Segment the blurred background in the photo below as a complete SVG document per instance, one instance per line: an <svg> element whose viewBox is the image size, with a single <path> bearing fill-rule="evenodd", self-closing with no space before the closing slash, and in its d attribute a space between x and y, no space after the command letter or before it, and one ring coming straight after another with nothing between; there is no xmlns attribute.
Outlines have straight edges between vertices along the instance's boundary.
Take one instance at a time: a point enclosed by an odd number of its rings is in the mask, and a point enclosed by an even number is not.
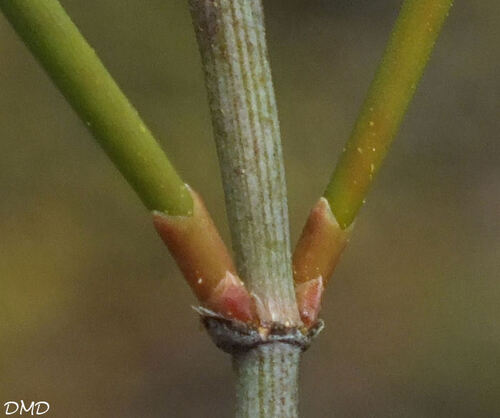
<svg viewBox="0 0 500 418"><path fill-rule="evenodd" d="M302 417L500 417L500 174L499 124L500 67L500 3L496 0L456 1L404 125L356 225L354 236L328 289L322 315L328 326L303 359L301 405ZM0 386L0 407L8 400L45 400L51 403L50 417L232 417L233 392L230 358L213 347L190 306L196 302L154 229L145 209L0 14ZM401 0L265 0L270 53L282 128L293 243L300 232L308 212L324 188L343 143L347 139L397 13ZM203 194L225 238L229 238L202 74L186 0L61 1L162 144L185 179Z"/></svg>

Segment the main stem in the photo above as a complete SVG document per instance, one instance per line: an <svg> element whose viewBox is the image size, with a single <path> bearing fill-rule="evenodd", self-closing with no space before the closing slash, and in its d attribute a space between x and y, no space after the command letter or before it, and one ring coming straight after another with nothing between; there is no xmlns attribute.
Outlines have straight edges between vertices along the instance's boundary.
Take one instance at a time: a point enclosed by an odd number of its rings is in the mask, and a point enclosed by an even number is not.
<svg viewBox="0 0 500 418"><path fill-rule="evenodd" d="M277 323L287 326L298 325L300 321L295 299L291 263L286 188L277 111L267 53L262 5L260 0L189 0L202 59L225 192L227 209L238 272L256 298L259 318L263 324ZM234 364L238 378L238 398L237 416L242 417L297 417L296 402L299 349L282 343L276 343L257 348L235 357Z"/></svg>
<svg viewBox="0 0 500 418"><path fill-rule="evenodd" d="M286 323L298 321L292 277L285 179L277 113L266 47L262 6L259 0L190 0L192 13L202 58L212 115L212 119L224 186L228 216L232 235L232 242L239 273L261 303L259 313L263 321Z"/></svg>
<svg viewBox="0 0 500 418"><path fill-rule="evenodd" d="M236 390L237 406L236 417L285 417L289 418L298 416L298 379L300 352L296 347L282 343L263 345L247 353L234 356L233 365L238 379Z"/></svg>

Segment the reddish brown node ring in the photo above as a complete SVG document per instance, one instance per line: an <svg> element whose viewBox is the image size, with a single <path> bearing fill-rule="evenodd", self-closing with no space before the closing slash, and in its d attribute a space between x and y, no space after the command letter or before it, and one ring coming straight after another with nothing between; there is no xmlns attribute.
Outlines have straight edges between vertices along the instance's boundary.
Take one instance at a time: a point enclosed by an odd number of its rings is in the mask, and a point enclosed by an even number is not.
<svg viewBox="0 0 500 418"><path fill-rule="evenodd" d="M238 276L229 252L218 232L216 227L201 198L195 191L188 187L193 200L193 213L189 216L172 216L157 211L153 212L154 225L159 235L167 246L195 295L203 306L227 318L249 323L255 321L256 317L253 299Z"/></svg>
<svg viewBox="0 0 500 418"><path fill-rule="evenodd" d="M302 321L308 329L317 322L323 293L326 285L333 272L348 241L352 226L344 230L340 226L331 210L328 202L323 196L312 209L298 242L293 257L294 278L297 302Z"/></svg>

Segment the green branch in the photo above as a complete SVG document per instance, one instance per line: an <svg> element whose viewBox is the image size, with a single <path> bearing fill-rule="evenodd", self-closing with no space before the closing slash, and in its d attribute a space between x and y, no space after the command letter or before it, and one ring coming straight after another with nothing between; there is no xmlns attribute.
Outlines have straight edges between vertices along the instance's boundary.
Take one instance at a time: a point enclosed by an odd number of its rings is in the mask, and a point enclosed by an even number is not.
<svg viewBox="0 0 500 418"><path fill-rule="evenodd" d="M376 75L372 83L350 138L347 143L325 192L324 197L329 201L332 211L343 229L352 223L364 200L375 175L379 168L398 129L426 65L431 52L452 4L452 0L405 0Z"/></svg>
<svg viewBox="0 0 500 418"><path fill-rule="evenodd" d="M98 141L108 155L137 193L148 209L161 211L173 215L186 215L192 212L192 199L185 185L150 132L122 92L57 0L0 0L0 7L16 31L35 56Z"/></svg>

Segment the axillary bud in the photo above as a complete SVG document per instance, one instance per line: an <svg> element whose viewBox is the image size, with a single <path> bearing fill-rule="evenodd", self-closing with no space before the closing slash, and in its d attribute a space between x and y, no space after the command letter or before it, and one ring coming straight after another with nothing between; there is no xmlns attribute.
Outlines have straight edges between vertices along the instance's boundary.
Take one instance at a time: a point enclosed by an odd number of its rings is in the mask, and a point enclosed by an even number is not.
<svg viewBox="0 0 500 418"><path fill-rule="evenodd" d="M255 312L253 300L237 274L233 261L208 212L200 196L188 187L193 200L193 213L189 216L172 216L157 211L153 212L154 225L158 233L169 249L188 283L201 304L207 308L228 318L251 323L255 318Z"/></svg>
<svg viewBox="0 0 500 418"><path fill-rule="evenodd" d="M338 262L341 254L347 243L352 229L352 225L346 229L341 228L334 215L327 200L323 196L312 209L298 242L293 257L293 267L297 301L302 320L306 326L310 326L316 322L319 313L322 293Z"/></svg>

